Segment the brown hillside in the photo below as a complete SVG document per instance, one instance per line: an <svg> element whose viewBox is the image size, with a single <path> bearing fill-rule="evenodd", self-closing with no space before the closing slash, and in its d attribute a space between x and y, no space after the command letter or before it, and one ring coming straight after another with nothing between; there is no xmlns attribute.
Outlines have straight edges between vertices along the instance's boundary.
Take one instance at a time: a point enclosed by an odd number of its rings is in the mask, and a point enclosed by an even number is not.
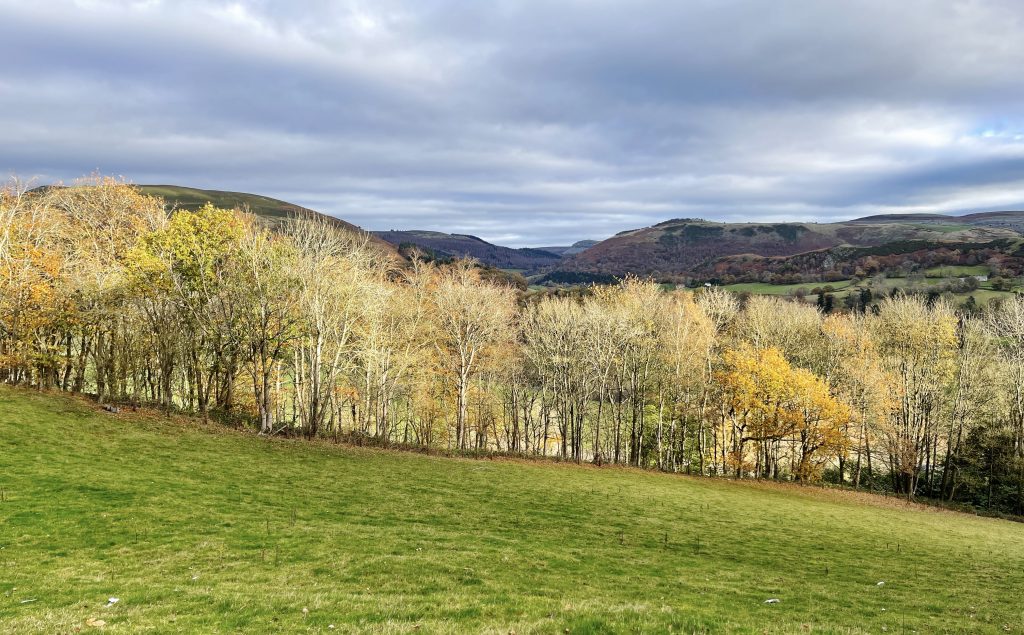
<svg viewBox="0 0 1024 635"><path fill-rule="evenodd" d="M660 223L651 227L621 233L563 261L557 270L593 274L625 275L682 276L689 275L718 258L741 254L751 254L759 256L788 256L842 245L875 246L897 241L920 240L943 242L985 242L1002 238L1018 238L1021 234L1009 228L981 226L961 223L956 218L944 223L895 222L873 223L863 221L836 223L718 223L695 219L678 219Z"/></svg>

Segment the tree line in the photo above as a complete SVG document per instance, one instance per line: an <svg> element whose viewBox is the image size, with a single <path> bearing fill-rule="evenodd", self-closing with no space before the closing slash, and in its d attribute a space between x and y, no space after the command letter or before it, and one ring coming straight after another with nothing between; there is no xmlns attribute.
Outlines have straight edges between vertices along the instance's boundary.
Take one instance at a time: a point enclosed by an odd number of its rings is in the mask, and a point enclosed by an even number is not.
<svg viewBox="0 0 1024 635"><path fill-rule="evenodd" d="M253 427L260 432L471 452L499 452L708 475L831 482L967 504L1010 513L1024 513L1024 299L1017 297L971 313L959 312L942 298L901 295L828 313L798 300L759 296L742 299L719 288L671 291L635 277L566 294L529 295L484 277L471 261L437 264L405 260L368 238L316 215L300 215L272 226L238 209L175 210L121 181L100 178L79 185L26 191L13 182L0 192L0 376L3 382L93 395L102 402L149 404Z"/></svg>

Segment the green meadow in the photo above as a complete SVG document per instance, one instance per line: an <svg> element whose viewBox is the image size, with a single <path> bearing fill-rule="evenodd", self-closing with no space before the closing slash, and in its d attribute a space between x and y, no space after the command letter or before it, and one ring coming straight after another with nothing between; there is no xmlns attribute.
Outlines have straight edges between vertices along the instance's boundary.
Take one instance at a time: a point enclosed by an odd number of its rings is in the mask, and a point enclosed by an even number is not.
<svg viewBox="0 0 1024 635"><path fill-rule="evenodd" d="M722 286L727 290L739 293L745 292L758 295L789 295L798 289L802 289L809 294L812 289L830 286L834 292L842 291L852 284L851 279L834 282L824 282L793 284L745 283L739 283Z"/></svg>
<svg viewBox="0 0 1024 635"><path fill-rule="evenodd" d="M637 632L722 633L1020 633L1024 624L1024 525L929 509L882 497L794 486L693 478L642 471L521 461L471 460L260 437L190 420L151 413L107 413L89 401L0 387L0 632L57 632L574 633Z"/></svg>

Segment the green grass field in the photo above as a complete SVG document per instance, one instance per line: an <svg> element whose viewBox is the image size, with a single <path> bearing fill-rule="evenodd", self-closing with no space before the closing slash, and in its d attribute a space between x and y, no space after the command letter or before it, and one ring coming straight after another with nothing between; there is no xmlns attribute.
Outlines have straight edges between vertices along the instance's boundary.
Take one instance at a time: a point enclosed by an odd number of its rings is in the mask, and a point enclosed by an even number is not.
<svg viewBox="0 0 1024 635"><path fill-rule="evenodd" d="M743 283L739 283L728 285L723 285L721 288L738 293L744 292L761 295L786 295L798 289L803 288L809 295L812 289L827 286L832 286L834 293L847 288L852 284L852 280L844 280L835 282L821 282L794 284Z"/></svg>
<svg viewBox="0 0 1024 635"><path fill-rule="evenodd" d="M810 488L708 480L629 470L508 461L476 461L268 439L155 415L108 414L86 401L0 388L0 632L392 632L588 633L592 632L877 633L1020 633L1024 622L1024 525L908 506L893 500Z"/></svg>
<svg viewBox="0 0 1024 635"><path fill-rule="evenodd" d="M946 266L935 267L924 270L924 274L929 277L949 278L967 276L977 276L988 275L990 271L989 267L984 265L966 266L957 266L950 265Z"/></svg>

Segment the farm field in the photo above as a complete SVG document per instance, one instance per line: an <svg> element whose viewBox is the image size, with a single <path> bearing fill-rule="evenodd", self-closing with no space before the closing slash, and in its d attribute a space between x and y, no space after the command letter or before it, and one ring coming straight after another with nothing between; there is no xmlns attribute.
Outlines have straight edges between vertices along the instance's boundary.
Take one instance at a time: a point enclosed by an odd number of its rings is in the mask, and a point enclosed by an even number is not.
<svg viewBox="0 0 1024 635"><path fill-rule="evenodd" d="M111 414L86 401L0 387L0 624L5 632L410 632L727 632L736 633L1023 632L1024 525L910 506L892 499L802 487L691 478L630 470L512 461L466 460L284 440L269 440L192 421L151 414Z"/></svg>
<svg viewBox="0 0 1024 635"><path fill-rule="evenodd" d="M989 267L982 265L967 266L963 265L957 266L951 265L929 268L924 271L925 275L929 277L979 276L987 276L990 272Z"/></svg>
<svg viewBox="0 0 1024 635"><path fill-rule="evenodd" d="M808 292L815 287L831 286L834 291L838 292L843 290L852 285L852 280L841 281L825 283L825 282L789 284L747 283L739 283L728 285L723 285L723 288L732 292L741 293L745 292L760 295L788 295L801 288Z"/></svg>

